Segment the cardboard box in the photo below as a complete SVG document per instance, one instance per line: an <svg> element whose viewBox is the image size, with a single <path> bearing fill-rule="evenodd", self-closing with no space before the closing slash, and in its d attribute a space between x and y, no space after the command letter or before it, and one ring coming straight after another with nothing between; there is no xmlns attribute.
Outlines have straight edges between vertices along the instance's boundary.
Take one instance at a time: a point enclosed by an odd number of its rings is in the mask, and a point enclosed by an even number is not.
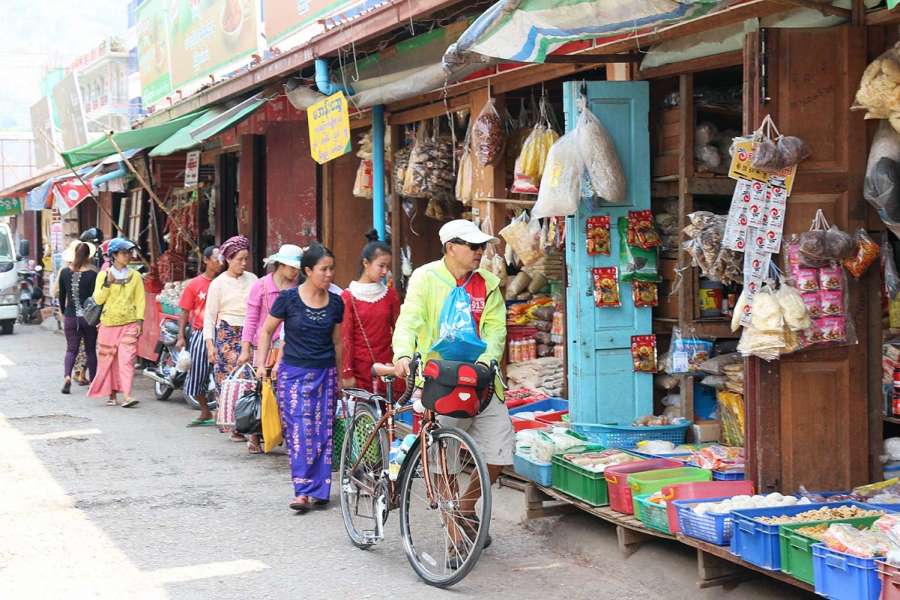
<svg viewBox="0 0 900 600"><path fill-rule="evenodd" d="M719 441L721 433L720 422L713 420L707 421L697 421L691 428L691 433L694 443L700 443L715 442Z"/></svg>

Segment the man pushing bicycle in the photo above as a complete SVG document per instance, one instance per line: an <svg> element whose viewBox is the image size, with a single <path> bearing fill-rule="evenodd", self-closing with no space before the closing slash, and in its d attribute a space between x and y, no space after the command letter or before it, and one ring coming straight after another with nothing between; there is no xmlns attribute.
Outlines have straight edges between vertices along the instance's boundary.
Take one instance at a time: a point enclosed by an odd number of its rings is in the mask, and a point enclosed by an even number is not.
<svg viewBox="0 0 900 600"><path fill-rule="evenodd" d="M393 335L394 363L397 377L408 377L411 358L419 352L425 361L440 358L488 365L501 362L506 340L506 309L498 278L488 271L478 268L487 243L497 243L497 239L483 232L472 222L460 219L446 223L439 231L444 257L415 270L410 278L406 296ZM488 465L490 483L496 482L503 466L512 464L515 445L515 435L508 411L502 399L502 385L496 385L496 395L482 411L472 418L438 417L441 427L456 427L468 432ZM455 322L468 320L465 309L470 311L477 339L459 341L444 332ZM460 501L460 513L475 515L475 500L481 496L480 488L466 491ZM462 290L469 296L469 306L448 306L448 299L464 297ZM489 536L484 547L490 544Z"/></svg>

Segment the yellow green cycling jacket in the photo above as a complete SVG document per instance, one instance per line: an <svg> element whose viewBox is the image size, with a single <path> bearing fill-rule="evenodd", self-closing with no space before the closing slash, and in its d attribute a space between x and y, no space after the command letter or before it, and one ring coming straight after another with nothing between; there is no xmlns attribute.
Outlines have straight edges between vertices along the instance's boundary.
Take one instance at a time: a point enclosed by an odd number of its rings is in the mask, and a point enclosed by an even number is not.
<svg viewBox="0 0 900 600"><path fill-rule="evenodd" d="M418 351L425 360L441 357L430 351L439 333L439 318L445 300L456 286L456 281L445 265L442 259L417 268L410 277L405 298L395 328L392 342L395 361L402 357L411 357ZM484 310L479 323L479 335L488 346L477 361L489 364L493 359L500 363L504 351L507 333L506 324L506 307L500 287L500 279L487 270L477 269L485 282L487 292ZM497 394L502 398L501 391L498 386Z"/></svg>

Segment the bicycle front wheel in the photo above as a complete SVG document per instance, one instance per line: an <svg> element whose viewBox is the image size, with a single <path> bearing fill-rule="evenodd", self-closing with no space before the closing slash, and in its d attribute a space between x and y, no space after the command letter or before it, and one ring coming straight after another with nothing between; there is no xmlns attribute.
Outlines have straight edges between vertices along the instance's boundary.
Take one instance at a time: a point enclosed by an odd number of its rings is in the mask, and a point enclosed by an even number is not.
<svg viewBox="0 0 900 600"><path fill-rule="evenodd" d="M415 572L428 584L443 588L451 586L465 578L479 559L488 533L491 511L491 493L487 465L468 433L456 428L443 428L432 431L426 450L421 443L412 449L405 462L401 483L400 519L402 536L407 557Z"/></svg>
<svg viewBox="0 0 900 600"><path fill-rule="evenodd" d="M341 511L346 530L353 544L360 548L367 548L377 541L377 521L385 522L386 514L378 515L379 506L378 499L386 493L381 476L388 460L387 437L385 430L378 430L368 447L364 446L376 430L378 419L373 409L366 404L357 404L345 434L339 468ZM384 498L385 503L389 502L389 498Z"/></svg>

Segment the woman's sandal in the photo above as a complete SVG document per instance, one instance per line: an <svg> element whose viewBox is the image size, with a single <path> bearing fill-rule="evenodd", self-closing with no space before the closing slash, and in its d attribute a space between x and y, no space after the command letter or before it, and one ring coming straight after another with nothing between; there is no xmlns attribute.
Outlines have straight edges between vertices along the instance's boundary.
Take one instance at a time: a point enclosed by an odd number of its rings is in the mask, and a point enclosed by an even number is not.
<svg viewBox="0 0 900 600"><path fill-rule="evenodd" d="M251 454L261 454L262 452L260 445L249 440L248 440L247 444L248 452Z"/></svg>
<svg viewBox="0 0 900 600"><path fill-rule="evenodd" d="M105 404L107 405L105 406L118 406L118 400L116 399L108 399Z"/></svg>
<svg viewBox="0 0 900 600"><path fill-rule="evenodd" d="M304 514L310 509L311 505L308 497L304 496L293 500L288 507L300 514Z"/></svg>
<svg viewBox="0 0 900 600"><path fill-rule="evenodd" d="M234 442L242 442L246 441L246 437L242 434L233 431L230 435L230 440Z"/></svg>

